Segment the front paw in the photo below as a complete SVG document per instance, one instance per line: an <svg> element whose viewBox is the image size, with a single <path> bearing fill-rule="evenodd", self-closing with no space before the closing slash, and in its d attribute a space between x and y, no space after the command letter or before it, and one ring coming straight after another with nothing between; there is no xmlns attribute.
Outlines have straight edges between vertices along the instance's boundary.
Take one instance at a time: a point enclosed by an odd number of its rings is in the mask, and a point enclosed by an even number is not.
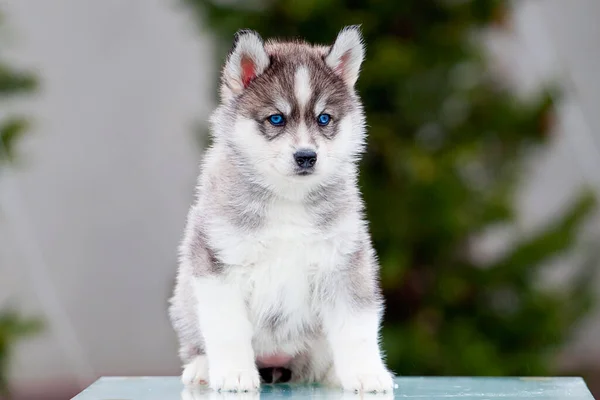
<svg viewBox="0 0 600 400"><path fill-rule="evenodd" d="M216 391L233 392L253 392L258 391L260 384L260 377L257 369L253 366L252 368L242 369L219 369L210 372L210 387Z"/></svg>
<svg viewBox="0 0 600 400"><path fill-rule="evenodd" d="M339 374L339 379L343 389L350 391L366 393L392 393L393 391L394 384L392 375L384 368L378 368L375 370L364 370L364 369L349 371Z"/></svg>
<svg viewBox="0 0 600 400"><path fill-rule="evenodd" d="M205 385L208 380L208 365L207 360L205 355L198 356L191 362L184 366L184 369L181 378L182 382L187 386L196 385Z"/></svg>

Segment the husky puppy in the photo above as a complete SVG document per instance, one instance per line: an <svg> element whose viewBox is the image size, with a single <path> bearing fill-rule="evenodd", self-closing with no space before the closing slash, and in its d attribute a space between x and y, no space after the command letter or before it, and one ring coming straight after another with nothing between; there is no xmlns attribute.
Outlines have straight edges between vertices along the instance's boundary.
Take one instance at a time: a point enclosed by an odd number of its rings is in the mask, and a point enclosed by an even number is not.
<svg viewBox="0 0 600 400"><path fill-rule="evenodd" d="M354 88L364 56L363 36L356 25L341 30L332 46L313 45L300 41L266 41L252 30L239 31L221 74L221 101L211 117L212 144L205 154L197 188L197 198L189 212L184 237L180 246L180 265L169 314L180 343L180 356L184 364L182 378L186 385L206 384L218 391L256 391L260 386L262 373L265 384L283 381L331 384L359 392L391 392L394 380L384 364L379 344L379 331L383 305L378 278L378 263L372 246L357 181L357 164L365 147L365 122L362 106Z"/></svg>

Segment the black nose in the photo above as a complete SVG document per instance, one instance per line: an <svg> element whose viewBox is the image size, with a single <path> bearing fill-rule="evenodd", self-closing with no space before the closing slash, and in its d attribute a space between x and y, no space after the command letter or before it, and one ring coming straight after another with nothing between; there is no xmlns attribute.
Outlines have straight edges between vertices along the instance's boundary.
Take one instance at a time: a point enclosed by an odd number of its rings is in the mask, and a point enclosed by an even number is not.
<svg viewBox="0 0 600 400"><path fill-rule="evenodd" d="M314 166L317 160L317 155L315 151L309 150L300 150L294 153L294 158L298 166L302 168L306 169L310 168Z"/></svg>

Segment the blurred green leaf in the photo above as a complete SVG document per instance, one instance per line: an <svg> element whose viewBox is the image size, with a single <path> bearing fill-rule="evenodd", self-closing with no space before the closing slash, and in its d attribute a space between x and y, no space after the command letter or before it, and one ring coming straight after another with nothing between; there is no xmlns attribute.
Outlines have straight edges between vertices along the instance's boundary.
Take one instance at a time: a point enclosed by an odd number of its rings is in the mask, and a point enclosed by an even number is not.
<svg viewBox="0 0 600 400"><path fill-rule="evenodd" d="M28 73L23 73L10 68L4 64L0 64L0 96L5 96L11 94L23 93L31 92L37 88L37 82L34 76Z"/></svg>
<svg viewBox="0 0 600 400"><path fill-rule="evenodd" d="M562 253L573 245L579 232L578 227L590 213L596 205L595 198L590 192L581 197L559 218L543 229L536 235L521 242L519 246L498 262L488 267L485 283L489 285L511 283L518 284L524 288L531 284L530 281L537 268L552 257Z"/></svg>
<svg viewBox="0 0 600 400"><path fill-rule="evenodd" d="M8 160L12 160L13 154L12 150L16 142L26 131L29 125L28 121L24 118L20 117L11 117L3 121L0 121L0 147L0 159Z"/></svg>
<svg viewBox="0 0 600 400"><path fill-rule="evenodd" d="M0 309L0 398L7 398L9 394L9 384L8 380L9 366L14 344L19 341L36 334L42 330L43 326L42 322L36 318L25 318L11 306ZM31 93L38 87L36 77L29 73L17 70L9 66L0 60L0 108L6 103L2 100L6 100L13 95ZM14 157L14 146L26 131L29 126L28 120L24 117L8 115L0 109L0 150L0 161L12 161ZM0 24L4 21L0 12Z"/></svg>

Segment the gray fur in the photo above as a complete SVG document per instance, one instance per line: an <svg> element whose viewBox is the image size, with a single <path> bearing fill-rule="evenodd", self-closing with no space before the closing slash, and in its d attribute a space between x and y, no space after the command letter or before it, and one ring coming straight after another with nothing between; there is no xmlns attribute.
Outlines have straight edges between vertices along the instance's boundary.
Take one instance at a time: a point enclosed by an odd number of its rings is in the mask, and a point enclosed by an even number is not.
<svg viewBox="0 0 600 400"><path fill-rule="evenodd" d="M375 266L377 262L374 251L368 243L363 243L350 257L347 273L342 275L342 284L350 288L349 292L352 297L352 304L358 308L380 308L383 301L376 272L377 268L364 268L365 265Z"/></svg>
<svg viewBox="0 0 600 400"><path fill-rule="evenodd" d="M304 200L305 207L313 216L316 225L325 230L346 214L353 211L358 207L362 208L362 203L356 201L356 187L353 181L349 181L341 177L339 177L320 186L315 190L309 192Z"/></svg>
<svg viewBox="0 0 600 400"><path fill-rule="evenodd" d="M180 343L179 356L183 363L190 363L195 356L204 354L204 345L200 330L195 308L196 301L193 292L191 272L182 267L180 267L173 297L170 299L169 316L173 327L178 336Z"/></svg>

